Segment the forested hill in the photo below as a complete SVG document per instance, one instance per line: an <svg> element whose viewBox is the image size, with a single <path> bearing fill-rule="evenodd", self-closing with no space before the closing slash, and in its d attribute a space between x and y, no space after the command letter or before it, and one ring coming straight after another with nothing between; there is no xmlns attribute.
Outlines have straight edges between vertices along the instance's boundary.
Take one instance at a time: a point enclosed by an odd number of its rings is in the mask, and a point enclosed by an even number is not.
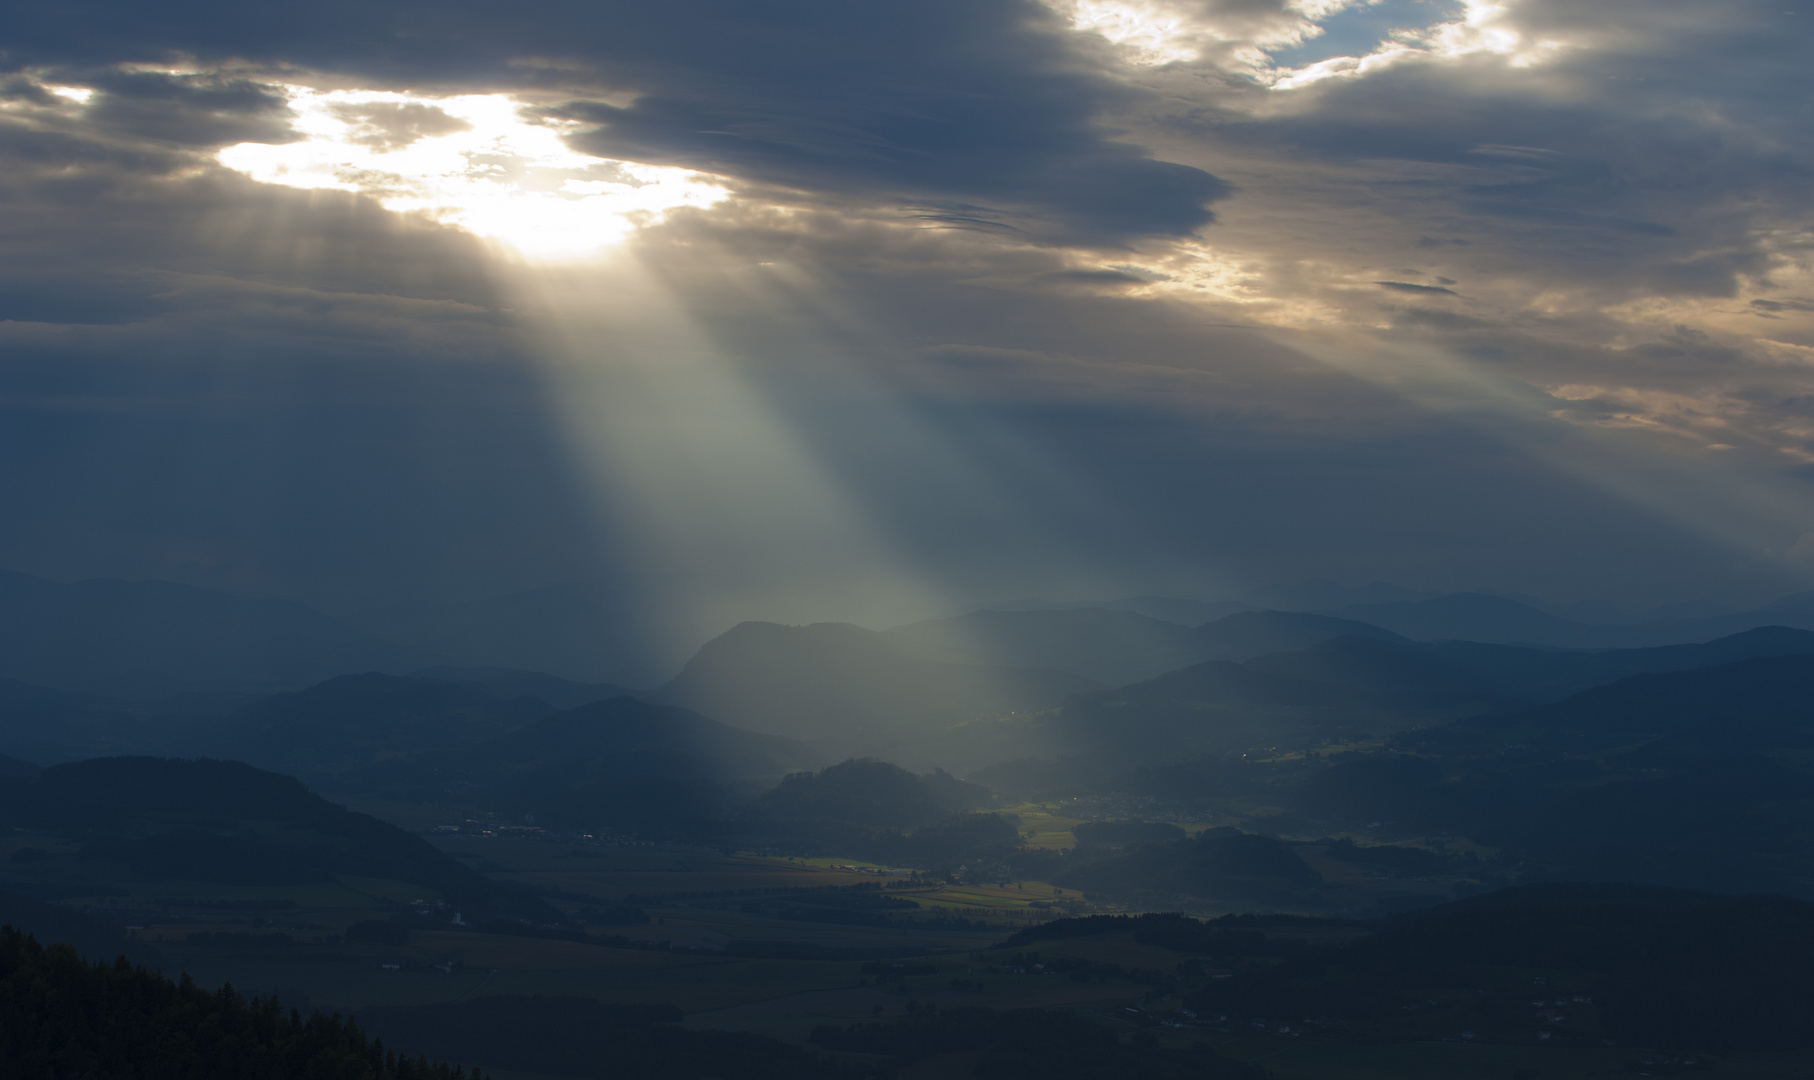
<svg viewBox="0 0 1814 1080"><path fill-rule="evenodd" d="M483 1080L480 1074L418 1058L401 1057L365 1035L351 1022L317 1013L307 1019L282 1009L274 999L244 999L229 986L211 994L184 977L180 985L158 973L126 963L88 965L68 945L46 947L9 926L0 928L0 1016L0 1076L27 1078L132 1078L136 1080L225 1080L332 1077L336 1080Z"/></svg>
<svg viewBox="0 0 1814 1080"><path fill-rule="evenodd" d="M469 914L485 918L510 915L542 922L558 921L561 915L536 897L514 892L444 854L421 837L324 800L295 779L236 762L126 757L97 759L47 768L30 779L0 782L0 826L22 827L80 842L80 853L54 856L40 866L73 879L129 872L130 876L257 886L283 886L334 880L343 875L397 880L434 889Z"/></svg>

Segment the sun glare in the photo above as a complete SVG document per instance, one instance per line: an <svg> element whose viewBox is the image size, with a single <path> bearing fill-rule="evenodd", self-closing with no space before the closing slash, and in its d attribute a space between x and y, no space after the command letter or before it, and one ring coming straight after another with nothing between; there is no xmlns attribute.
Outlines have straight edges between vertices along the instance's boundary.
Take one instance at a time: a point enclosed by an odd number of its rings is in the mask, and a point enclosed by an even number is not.
<svg viewBox="0 0 1814 1080"><path fill-rule="evenodd" d="M595 157L569 149L556 126L527 119L509 95L495 94L429 98L404 93L365 91L320 91L289 85L287 91L299 140L285 144L241 143L220 151L221 164L261 182L308 189L332 189L368 194L392 211L420 213L508 246L525 257L542 261L580 258L617 243L638 227L658 222L672 209L710 206L729 197L722 179L688 170Z"/></svg>

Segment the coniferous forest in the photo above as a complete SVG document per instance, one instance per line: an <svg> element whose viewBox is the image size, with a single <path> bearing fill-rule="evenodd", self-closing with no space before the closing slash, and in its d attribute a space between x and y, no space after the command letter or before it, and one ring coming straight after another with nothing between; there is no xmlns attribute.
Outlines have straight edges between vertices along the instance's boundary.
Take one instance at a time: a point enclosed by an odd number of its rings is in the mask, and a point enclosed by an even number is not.
<svg viewBox="0 0 1814 1080"><path fill-rule="evenodd" d="M209 993L185 976L180 982L126 962L88 964L68 945L46 946L8 926L0 929L0 1075L21 1080L482 1080L482 1074L391 1051L348 1019L316 1013L306 1018L270 997L248 999L227 986Z"/></svg>

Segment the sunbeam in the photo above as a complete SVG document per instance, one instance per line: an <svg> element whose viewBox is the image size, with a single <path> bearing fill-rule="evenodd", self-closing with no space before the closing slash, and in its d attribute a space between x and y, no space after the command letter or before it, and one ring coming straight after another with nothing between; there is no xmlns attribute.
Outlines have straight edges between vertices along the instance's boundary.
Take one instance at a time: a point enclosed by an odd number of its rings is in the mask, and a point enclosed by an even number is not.
<svg viewBox="0 0 1814 1080"><path fill-rule="evenodd" d="M372 196L390 211L420 214L505 244L524 257L537 260L582 258L619 242L635 228L657 221L674 208L711 206L729 195L721 179L686 170L596 157L571 150L561 137L574 125L526 116L522 105L503 93L430 97L400 92L316 89L284 85L299 140L280 144L242 142L219 151L221 164L262 182L302 188L348 190Z"/></svg>

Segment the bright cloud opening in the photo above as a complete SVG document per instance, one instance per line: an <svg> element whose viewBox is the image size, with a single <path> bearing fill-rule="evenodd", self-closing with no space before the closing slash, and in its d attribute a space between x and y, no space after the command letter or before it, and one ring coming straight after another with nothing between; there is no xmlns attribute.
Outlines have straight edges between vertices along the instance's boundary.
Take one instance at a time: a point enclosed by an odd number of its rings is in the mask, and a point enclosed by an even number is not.
<svg viewBox="0 0 1814 1080"><path fill-rule="evenodd" d="M1136 64L1156 65L1193 60L1200 56L1194 40L1199 32L1182 14L1162 3L1119 0L1075 0L1070 9L1073 27L1080 31L1096 33L1113 43L1125 47Z"/></svg>
<svg viewBox="0 0 1814 1080"><path fill-rule="evenodd" d="M1271 74L1270 87L1285 91L1331 78L1364 75L1414 57L1458 58L1486 54L1502 57L1513 67L1528 67L1544 62L1565 47L1561 41L1529 38L1510 23L1511 5L1493 0L1464 0L1458 16L1423 27L1407 26L1395 30L1364 55L1335 56L1297 68L1281 68Z"/></svg>
<svg viewBox="0 0 1814 1080"><path fill-rule="evenodd" d="M286 86L300 141L285 144L241 143L221 150L220 163L261 182L308 189L332 189L370 194L392 211L421 213L511 247L526 257L542 260L579 258L617 243L635 229L658 221L675 208L712 206L729 196L721 178L682 169L601 158L572 151L562 140L560 127L526 120L515 101L501 94L430 98L401 93L366 91L317 91L301 86Z"/></svg>

